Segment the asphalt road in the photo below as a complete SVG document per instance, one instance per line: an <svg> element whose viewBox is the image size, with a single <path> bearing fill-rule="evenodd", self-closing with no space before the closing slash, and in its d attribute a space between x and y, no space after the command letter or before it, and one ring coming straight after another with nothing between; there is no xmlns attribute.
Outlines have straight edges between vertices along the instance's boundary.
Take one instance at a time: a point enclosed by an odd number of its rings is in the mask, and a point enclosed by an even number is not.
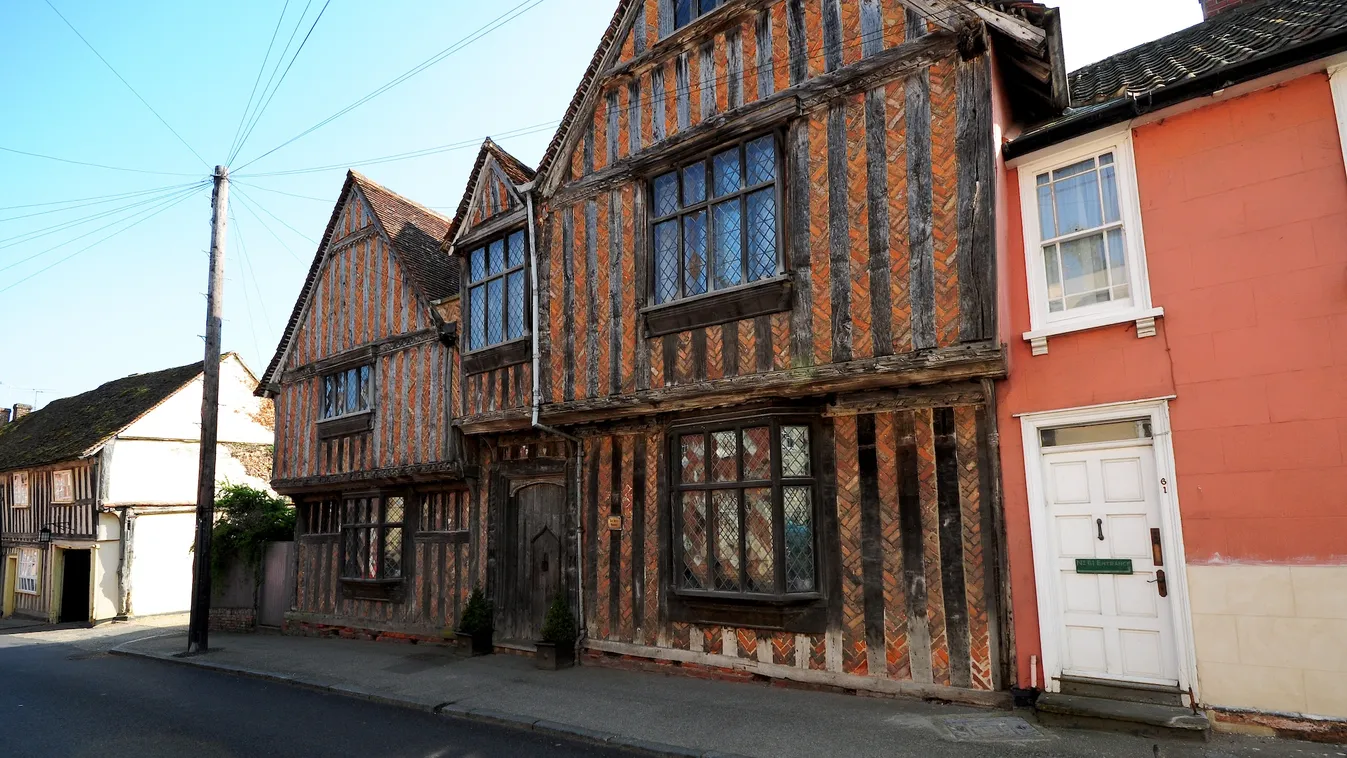
<svg viewBox="0 0 1347 758"><path fill-rule="evenodd" d="M105 652L64 644L35 644L0 635L0 756L17 758L29 756L114 757L201 756L335 756L445 758L503 756L628 756L626 752L580 743L572 743L512 729L469 722L273 683L164 663L112 656Z"/></svg>

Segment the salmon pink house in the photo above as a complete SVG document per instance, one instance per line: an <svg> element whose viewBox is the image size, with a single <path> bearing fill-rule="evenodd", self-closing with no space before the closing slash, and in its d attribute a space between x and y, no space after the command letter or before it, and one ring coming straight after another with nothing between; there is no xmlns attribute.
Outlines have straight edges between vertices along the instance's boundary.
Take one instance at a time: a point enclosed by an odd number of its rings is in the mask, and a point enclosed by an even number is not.
<svg viewBox="0 0 1347 758"><path fill-rule="evenodd" d="M1267 733L1288 730L1341 737L1347 729L1347 176L1342 155L1347 125L1347 3L1340 0L1205 0L1206 22L1088 66L1070 75L1071 108L1053 121L1021 130L1006 125L998 190L1000 335L1008 350L1008 378L998 383L997 406L1018 685L1043 690L1037 706L1044 714L1090 720L1121 700L1156 707L1135 718L1142 726L1198 729L1235 724Z"/></svg>

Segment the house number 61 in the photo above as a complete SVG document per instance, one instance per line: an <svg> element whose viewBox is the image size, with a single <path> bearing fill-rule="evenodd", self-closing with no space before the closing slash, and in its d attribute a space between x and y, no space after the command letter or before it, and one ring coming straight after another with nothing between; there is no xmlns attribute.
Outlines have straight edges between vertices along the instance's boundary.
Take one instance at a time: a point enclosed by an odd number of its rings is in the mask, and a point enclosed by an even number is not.
<svg viewBox="0 0 1347 758"><path fill-rule="evenodd" d="M1162 490L1165 494L1168 492L1167 485L1167 479L1162 477L1160 480L1160 484L1162 485Z"/></svg>

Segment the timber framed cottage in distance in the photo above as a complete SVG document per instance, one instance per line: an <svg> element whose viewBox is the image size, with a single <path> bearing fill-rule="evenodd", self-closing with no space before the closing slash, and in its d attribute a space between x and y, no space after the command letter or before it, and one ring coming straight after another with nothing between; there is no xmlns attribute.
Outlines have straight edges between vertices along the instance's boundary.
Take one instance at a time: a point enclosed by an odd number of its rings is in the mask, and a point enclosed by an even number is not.
<svg viewBox="0 0 1347 758"><path fill-rule="evenodd" d="M483 518L471 533L475 566L495 603L497 639L511 645L537 639L546 606L563 591L582 620L584 652L593 661L673 664L852 688L986 702L1013 681L991 381L1007 373L996 325L996 148L1002 123L1060 112L1065 91L1056 14L1034 3L954 0L622 0L535 175L493 143L485 144L445 243L459 266L462 395L450 399L464 443L471 512Z"/></svg>
<svg viewBox="0 0 1347 758"><path fill-rule="evenodd" d="M454 325L440 315L457 293L457 265L439 250L448 220L350 171L285 331L259 391L275 398L278 421L273 487L298 503L298 593L285 625L292 631L306 632L335 627L399 634L434 635L453 622L473 583L468 578L477 558L468 549L468 502L457 443L450 427L451 402L457 382L453 353Z"/></svg>

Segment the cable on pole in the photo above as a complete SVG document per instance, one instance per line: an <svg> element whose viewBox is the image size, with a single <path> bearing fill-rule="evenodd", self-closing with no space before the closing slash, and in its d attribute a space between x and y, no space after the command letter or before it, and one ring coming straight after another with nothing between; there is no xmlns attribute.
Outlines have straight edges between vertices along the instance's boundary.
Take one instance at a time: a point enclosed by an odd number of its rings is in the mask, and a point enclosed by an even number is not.
<svg viewBox="0 0 1347 758"><path fill-rule="evenodd" d="M287 11L290 0L285 0L283 8L275 26L265 54L257 74L244 110L230 144L227 163L231 162L236 152L236 148L244 124L252 109L254 96L256 95L258 85L264 72L277 36Z"/></svg>

